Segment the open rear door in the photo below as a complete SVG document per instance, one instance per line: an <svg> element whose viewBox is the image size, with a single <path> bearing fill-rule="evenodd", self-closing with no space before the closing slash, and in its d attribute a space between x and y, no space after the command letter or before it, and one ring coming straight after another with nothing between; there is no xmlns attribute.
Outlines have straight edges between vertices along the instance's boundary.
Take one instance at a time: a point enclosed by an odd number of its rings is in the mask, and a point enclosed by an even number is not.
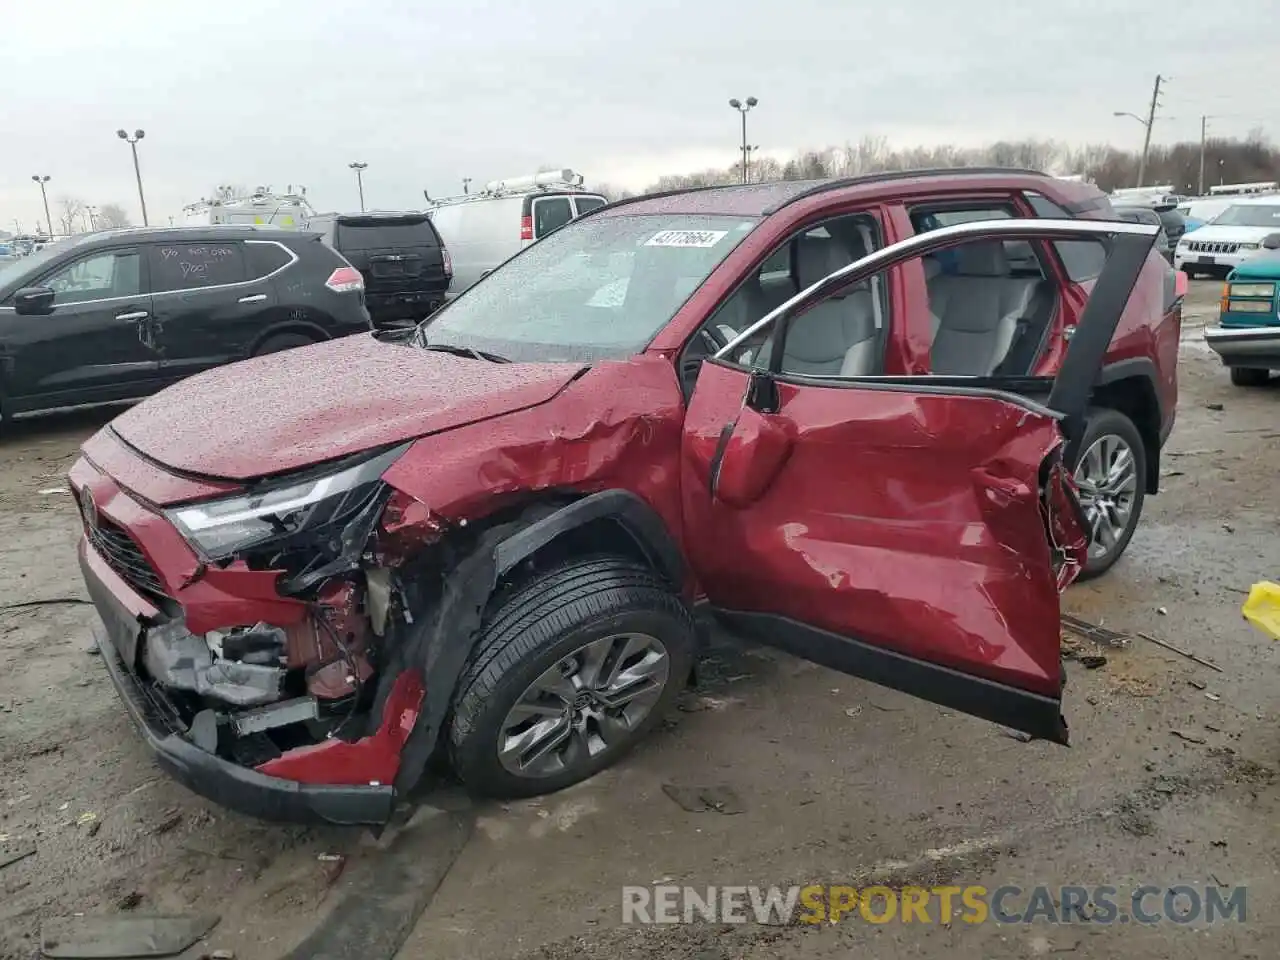
<svg viewBox="0 0 1280 960"><path fill-rule="evenodd" d="M1061 707L1059 596L1086 558L1088 538L1063 455L1081 435L1093 385L1112 336L1158 231L1148 225L1094 221L1015 219L964 224L932 231L880 250L813 285L739 335L702 368L685 420L683 490L687 549L712 608L746 634L811 660L1057 742L1068 742ZM1068 348L1060 373L1050 382L944 377L819 377L788 374L779 367L791 322L830 296L903 261L962 243L991 240L1097 239L1109 254ZM742 344L772 333L767 370L733 362Z"/></svg>

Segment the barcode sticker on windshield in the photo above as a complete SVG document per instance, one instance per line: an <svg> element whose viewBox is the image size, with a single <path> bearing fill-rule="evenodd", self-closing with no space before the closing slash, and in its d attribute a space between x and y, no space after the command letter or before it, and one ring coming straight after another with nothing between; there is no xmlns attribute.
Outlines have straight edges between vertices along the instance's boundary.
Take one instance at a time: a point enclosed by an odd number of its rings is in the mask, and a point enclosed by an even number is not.
<svg viewBox="0 0 1280 960"><path fill-rule="evenodd" d="M694 230L666 230L656 234L645 243L645 246L699 248L708 248L712 247L727 235L728 231Z"/></svg>

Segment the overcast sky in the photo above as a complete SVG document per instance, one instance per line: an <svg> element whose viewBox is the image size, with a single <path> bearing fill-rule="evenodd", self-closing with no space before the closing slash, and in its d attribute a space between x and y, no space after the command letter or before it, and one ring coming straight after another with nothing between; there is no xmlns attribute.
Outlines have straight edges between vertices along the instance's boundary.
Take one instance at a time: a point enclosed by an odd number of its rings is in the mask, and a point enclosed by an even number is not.
<svg viewBox="0 0 1280 960"><path fill-rule="evenodd" d="M570 166L594 180L641 188L661 174L734 163L740 128L728 98L760 98L749 119L751 141L773 156L882 134L897 143L980 143L1027 136L1139 146L1142 128L1113 110L1143 113L1156 72L1172 75L1156 141L1198 138L1200 114L1214 114L1213 132L1230 136L1260 126L1280 139L1280 67L1275 0L1222 0L1193 6L1160 0L597 0L593 2L318 0L0 0L0 227L31 229L42 210L32 174L49 174L51 205L67 194L95 204L118 202L140 219L129 149L113 132L120 127L146 129L139 153L151 220L160 223L220 183L302 185L321 210L358 207L350 161L364 161L367 205L384 209L420 205L424 186L435 196L461 192L461 177L485 180L531 172L542 164Z"/></svg>

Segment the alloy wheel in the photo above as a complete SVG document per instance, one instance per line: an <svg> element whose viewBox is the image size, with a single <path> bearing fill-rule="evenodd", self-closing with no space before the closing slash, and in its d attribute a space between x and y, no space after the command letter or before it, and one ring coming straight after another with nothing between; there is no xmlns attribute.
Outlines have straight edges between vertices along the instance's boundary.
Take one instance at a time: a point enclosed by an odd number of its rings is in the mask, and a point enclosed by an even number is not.
<svg viewBox="0 0 1280 960"><path fill-rule="evenodd" d="M500 762L507 771L522 778L545 778L591 760L623 744L651 712L669 681L670 667L668 652L660 640L647 634L625 633L594 640L565 655L531 683L509 711L500 728L497 747Z"/></svg>
<svg viewBox="0 0 1280 960"><path fill-rule="evenodd" d="M1107 434L1096 439L1087 449L1077 465L1074 476L1078 489L1080 502L1090 526L1089 559L1093 560L1107 556L1122 542L1133 519L1138 484L1137 465L1133 450L1126 440L1114 434Z"/></svg>

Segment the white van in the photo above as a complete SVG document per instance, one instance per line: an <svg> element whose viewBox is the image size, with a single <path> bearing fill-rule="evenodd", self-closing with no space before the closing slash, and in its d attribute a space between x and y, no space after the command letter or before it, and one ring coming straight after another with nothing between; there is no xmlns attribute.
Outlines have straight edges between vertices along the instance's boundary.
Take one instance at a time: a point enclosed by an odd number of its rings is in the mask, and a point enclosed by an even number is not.
<svg viewBox="0 0 1280 960"><path fill-rule="evenodd" d="M453 282L446 297L452 299L518 252L554 230L583 214L606 204L606 197L582 189L583 178L568 168L547 173L490 182L478 193L431 201L426 211L452 256Z"/></svg>

